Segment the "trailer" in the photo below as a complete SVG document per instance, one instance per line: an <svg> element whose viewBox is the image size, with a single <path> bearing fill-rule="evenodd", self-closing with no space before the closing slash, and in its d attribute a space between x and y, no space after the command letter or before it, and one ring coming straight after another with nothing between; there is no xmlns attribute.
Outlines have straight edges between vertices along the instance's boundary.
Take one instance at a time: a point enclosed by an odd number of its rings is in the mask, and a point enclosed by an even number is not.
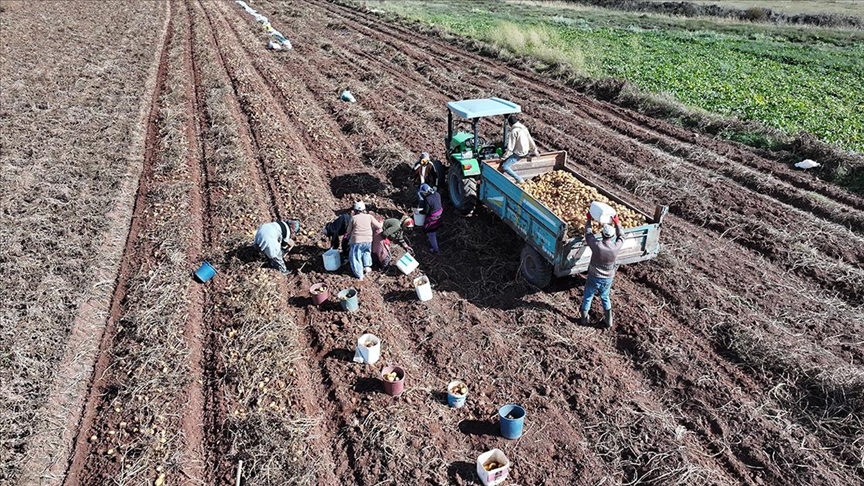
<svg viewBox="0 0 864 486"><path fill-rule="evenodd" d="M448 103L448 126L445 144L449 166L447 187L452 204L464 214L472 214L476 204L481 204L497 215L521 237L526 243L521 255L521 272L527 281L541 288L548 286L553 276L562 277L587 271L592 256L583 234L572 238L567 236L567 224L540 202L526 193L507 176L500 172L501 156L505 149L508 131L507 116L521 112L521 107L516 103L498 98L453 101ZM519 160L512 168L519 176L527 180L555 170L566 170L584 184L594 187L601 194L643 216L647 223L624 231L625 242L616 260L617 264L629 264L654 258L660 250L660 231L663 218L668 210L668 206L656 205L653 216L646 214L580 173L578 165L568 161L566 152L554 151ZM480 134L480 120L494 117L503 117L494 124L501 126L503 136L499 139L487 141ZM455 121L470 124L471 132L456 131Z"/></svg>
<svg viewBox="0 0 864 486"><path fill-rule="evenodd" d="M521 254L521 272L527 281L541 288L547 287L553 276L560 277L573 275L587 271L592 256L583 234L572 238L567 236L567 224L543 204L525 192L507 176L498 171L501 159L482 161L478 197L478 201L498 216L526 242ZM599 193L641 215L645 218L646 224L624 230L624 244L616 260L617 264L628 264L655 258L660 249L660 232L663 218L668 210L668 206L656 205L653 216L646 214L579 173L576 166L568 161L566 151L545 153L516 163L513 167L514 171L526 180L556 170L565 170L574 176L582 183L597 189Z"/></svg>

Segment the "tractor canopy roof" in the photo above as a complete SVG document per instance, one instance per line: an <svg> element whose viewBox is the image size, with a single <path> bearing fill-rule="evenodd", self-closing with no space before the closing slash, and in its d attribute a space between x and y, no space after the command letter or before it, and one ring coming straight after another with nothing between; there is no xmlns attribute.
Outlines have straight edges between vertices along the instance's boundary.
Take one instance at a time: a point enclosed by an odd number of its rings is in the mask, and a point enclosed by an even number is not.
<svg viewBox="0 0 864 486"><path fill-rule="evenodd" d="M450 111L461 118L470 119L500 115L507 115L521 112L520 106L510 101L498 98L488 98L486 99L473 99L449 102L447 105Z"/></svg>

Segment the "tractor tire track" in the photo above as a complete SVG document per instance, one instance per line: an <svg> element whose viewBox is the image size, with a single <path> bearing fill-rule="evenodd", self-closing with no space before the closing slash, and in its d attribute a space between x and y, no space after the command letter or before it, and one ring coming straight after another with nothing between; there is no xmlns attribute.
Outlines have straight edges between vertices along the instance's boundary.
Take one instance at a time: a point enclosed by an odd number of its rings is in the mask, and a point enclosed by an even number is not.
<svg viewBox="0 0 864 486"><path fill-rule="evenodd" d="M212 370L208 369L204 356L212 356L213 343L204 316L207 301L203 289L194 285L190 290L190 308L185 331L189 352L190 382L187 405L184 410L183 427L186 440L186 454L189 458L184 474L186 484L213 484L214 480L209 465L214 463L205 428L209 418L215 415L213 401L217 390ZM184 22L183 76L187 81L184 85L186 102L184 106L187 121L185 133L188 144L186 161L190 176L190 232L192 236L189 249L188 264L192 269L202 260L203 249L211 244L212 238L208 229L213 226L209 216L212 212L207 191L208 179L201 125L207 118L202 101L200 73L197 68L193 52L193 32L188 4L186 9L177 9L186 13L180 20Z"/></svg>

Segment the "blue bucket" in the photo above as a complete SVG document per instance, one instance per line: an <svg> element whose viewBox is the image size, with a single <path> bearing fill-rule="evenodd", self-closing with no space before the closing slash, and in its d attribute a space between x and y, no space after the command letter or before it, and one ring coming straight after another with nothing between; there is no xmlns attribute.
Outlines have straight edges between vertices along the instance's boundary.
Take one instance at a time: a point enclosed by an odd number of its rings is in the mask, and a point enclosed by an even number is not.
<svg viewBox="0 0 864 486"><path fill-rule="evenodd" d="M352 288L342 290L338 294L338 298L342 309L351 312L357 311L359 307L358 296L357 290Z"/></svg>
<svg viewBox="0 0 864 486"><path fill-rule="evenodd" d="M525 415L525 410L520 405L504 405L499 410L500 432L502 436L508 439L518 439L522 434Z"/></svg>
<svg viewBox="0 0 864 486"><path fill-rule="evenodd" d="M461 394L457 393L454 389L462 385L464 386L464 382L457 380L449 382L447 389L447 397L448 405L453 408L460 408L464 406L466 402L467 394L467 385L466 388L466 394Z"/></svg>
<svg viewBox="0 0 864 486"><path fill-rule="evenodd" d="M195 273L196 278L202 283L208 282L217 272L213 266L209 262L205 261L201 265Z"/></svg>

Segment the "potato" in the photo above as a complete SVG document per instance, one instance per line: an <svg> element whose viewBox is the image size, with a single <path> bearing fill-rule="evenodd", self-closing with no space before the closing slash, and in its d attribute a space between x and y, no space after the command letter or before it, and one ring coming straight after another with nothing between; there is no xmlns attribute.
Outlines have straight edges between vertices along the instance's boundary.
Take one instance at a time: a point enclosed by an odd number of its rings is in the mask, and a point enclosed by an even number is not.
<svg viewBox="0 0 864 486"><path fill-rule="evenodd" d="M586 221L586 215L592 201L604 202L614 208L618 214L624 229L636 227L645 223L643 216L618 203L612 201L600 194L596 188L585 185L569 172L561 170L556 170L536 177L525 183L522 188L525 192L542 203L561 219L568 224L568 237L577 237L583 234ZM595 221L591 227L595 233L600 232L602 225Z"/></svg>

